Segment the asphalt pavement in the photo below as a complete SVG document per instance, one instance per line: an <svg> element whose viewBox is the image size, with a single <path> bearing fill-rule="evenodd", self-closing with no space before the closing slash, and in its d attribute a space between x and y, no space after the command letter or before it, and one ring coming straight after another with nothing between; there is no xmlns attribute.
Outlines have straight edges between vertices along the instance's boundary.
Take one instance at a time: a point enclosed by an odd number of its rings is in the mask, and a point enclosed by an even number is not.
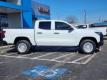
<svg viewBox="0 0 107 80"><path fill-rule="evenodd" d="M69 48L62 48L58 47L50 48L42 47L35 48L35 50L30 54L23 54L25 55L17 54L18 53L14 50L14 46L6 46L0 47L0 80L44 80L43 76L38 76L37 78L32 77L33 74L30 75L32 76L25 75L22 73L28 70L31 70L33 67L41 65L44 66L49 67L49 68L54 70L60 68L66 69L66 72L57 79L53 79L56 80L107 80L107 40L105 40L105 43L103 47L102 46L102 51L100 52L88 55L84 54L80 54L73 49ZM35 73L34 76L36 75ZM53 80L52 78L51 80Z"/></svg>

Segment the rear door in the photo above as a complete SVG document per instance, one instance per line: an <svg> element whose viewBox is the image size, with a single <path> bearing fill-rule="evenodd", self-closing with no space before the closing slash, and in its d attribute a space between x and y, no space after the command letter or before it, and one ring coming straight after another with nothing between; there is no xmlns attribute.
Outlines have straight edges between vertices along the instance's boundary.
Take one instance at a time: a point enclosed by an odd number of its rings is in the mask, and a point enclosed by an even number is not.
<svg viewBox="0 0 107 80"><path fill-rule="evenodd" d="M36 28L35 33L35 40L38 46L49 46L53 44L54 44L53 41L54 40L53 35L52 23L53 24L51 21L40 21L38 25L38 28Z"/></svg>

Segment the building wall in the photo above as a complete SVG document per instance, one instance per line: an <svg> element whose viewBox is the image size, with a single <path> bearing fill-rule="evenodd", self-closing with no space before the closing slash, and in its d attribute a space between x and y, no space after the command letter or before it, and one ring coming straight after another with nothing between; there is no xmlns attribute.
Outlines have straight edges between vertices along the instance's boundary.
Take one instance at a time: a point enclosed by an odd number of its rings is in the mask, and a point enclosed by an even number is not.
<svg viewBox="0 0 107 80"><path fill-rule="evenodd" d="M19 5L21 5L21 0L6 0L7 2Z"/></svg>
<svg viewBox="0 0 107 80"><path fill-rule="evenodd" d="M48 9L50 12L49 6L42 4L39 3L35 1L37 0L4 0L6 1L2 0L4 2L0 2L3 4L0 4L0 12L5 13L9 14L8 15L8 24L9 28L15 28L13 27L18 28L22 27L25 28L32 28L32 25L33 27L35 21L38 19L50 19L50 14L46 14L44 10L42 9L39 10L37 9L41 7L42 8ZM17 12L20 12L20 14L17 14ZM19 16L22 15L22 17ZM13 5L16 4L18 5ZM22 6L17 6L20 5ZM15 11L18 10L20 11ZM11 3L13 4L10 4ZM2 7L4 8L1 8Z"/></svg>
<svg viewBox="0 0 107 80"><path fill-rule="evenodd" d="M21 28L21 17L19 13L14 14L10 13L12 14L8 14L8 28Z"/></svg>

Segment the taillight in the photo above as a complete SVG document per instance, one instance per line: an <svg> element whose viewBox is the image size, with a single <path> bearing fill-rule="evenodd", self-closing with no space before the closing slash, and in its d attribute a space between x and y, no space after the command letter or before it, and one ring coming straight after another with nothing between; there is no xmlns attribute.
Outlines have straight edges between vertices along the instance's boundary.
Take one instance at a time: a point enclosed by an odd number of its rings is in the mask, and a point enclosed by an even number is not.
<svg viewBox="0 0 107 80"><path fill-rule="evenodd" d="M0 32L0 38L5 38L5 31L1 31L3 32Z"/></svg>

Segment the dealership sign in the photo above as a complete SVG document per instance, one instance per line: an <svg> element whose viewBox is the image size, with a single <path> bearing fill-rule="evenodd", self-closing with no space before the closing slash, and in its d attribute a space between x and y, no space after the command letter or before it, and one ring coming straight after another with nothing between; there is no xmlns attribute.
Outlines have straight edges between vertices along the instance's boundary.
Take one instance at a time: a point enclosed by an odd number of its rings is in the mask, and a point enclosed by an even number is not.
<svg viewBox="0 0 107 80"><path fill-rule="evenodd" d="M41 13L46 14L50 14L50 12L48 8L44 7L38 7L38 11Z"/></svg>

